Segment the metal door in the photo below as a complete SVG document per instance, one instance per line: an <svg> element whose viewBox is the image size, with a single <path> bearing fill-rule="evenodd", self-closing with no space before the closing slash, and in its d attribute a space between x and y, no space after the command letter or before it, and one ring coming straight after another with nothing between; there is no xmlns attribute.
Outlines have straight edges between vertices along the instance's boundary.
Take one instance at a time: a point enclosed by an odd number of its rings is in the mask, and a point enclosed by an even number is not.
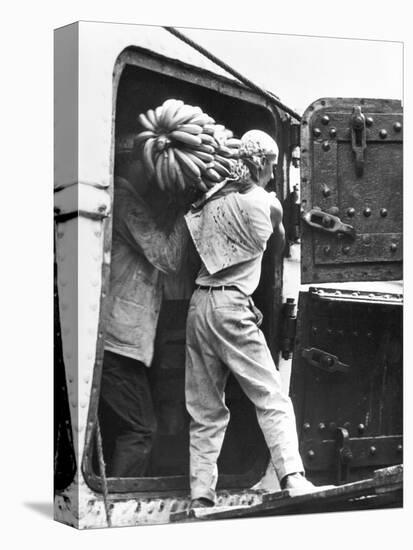
<svg viewBox="0 0 413 550"><path fill-rule="evenodd" d="M400 101L390 100L327 98L316 101L308 107L303 116L301 128L301 188L303 221L301 274L303 283L360 280L369 281L402 279L402 146L403 142L402 109Z"/></svg>

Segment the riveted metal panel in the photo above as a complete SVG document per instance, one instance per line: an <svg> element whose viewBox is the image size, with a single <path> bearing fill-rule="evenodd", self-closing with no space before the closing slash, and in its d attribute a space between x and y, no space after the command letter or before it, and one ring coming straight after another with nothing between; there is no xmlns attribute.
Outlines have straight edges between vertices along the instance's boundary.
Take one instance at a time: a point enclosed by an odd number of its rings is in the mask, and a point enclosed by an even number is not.
<svg viewBox="0 0 413 550"><path fill-rule="evenodd" d="M355 480L370 474L373 468L402 463L402 449L403 419L402 296L398 294L317 288L310 288L309 292L301 292L298 305L297 332L291 377L292 397L295 410L301 453L308 476L317 483L337 483L337 473L339 465L339 449L338 428L348 434L347 449L352 457L348 463L350 479Z"/></svg>
<svg viewBox="0 0 413 550"><path fill-rule="evenodd" d="M301 190L303 217L302 226L302 254L301 275L303 283L318 282L369 280L393 280L402 278L402 167L403 123L401 103L393 100L325 98L314 102L304 113L301 128ZM337 220L346 226L346 231L339 231ZM315 222L309 225L308 220Z"/></svg>

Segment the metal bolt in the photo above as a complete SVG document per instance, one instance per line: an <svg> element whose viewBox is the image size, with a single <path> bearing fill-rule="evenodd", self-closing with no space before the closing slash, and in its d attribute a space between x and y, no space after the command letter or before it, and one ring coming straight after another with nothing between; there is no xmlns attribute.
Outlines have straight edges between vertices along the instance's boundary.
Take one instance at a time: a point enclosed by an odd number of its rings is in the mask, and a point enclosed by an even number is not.
<svg viewBox="0 0 413 550"><path fill-rule="evenodd" d="M314 458L315 457L315 453L314 451L310 449L307 453L307 456L310 460Z"/></svg>
<svg viewBox="0 0 413 550"><path fill-rule="evenodd" d="M381 139L385 139L387 136L388 135L386 130L385 129L381 129L379 133L379 135Z"/></svg>
<svg viewBox="0 0 413 550"><path fill-rule="evenodd" d="M321 130L318 128L314 128L313 130L313 134L316 138L321 136Z"/></svg>
<svg viewBox="0 0 413 550"><path fill-rule="evenodd" d="M358 429L359 434L363 434L365 429L365 428L364 424L360 423L362 424L359 424L357 429Z"/></svg>
<svg viewBox="0 0 413 550"><path fill-rule="evenodd" d="M403 447L400 443L398 446L397 444L397 449L396 449L398 453L402 453L403 449Z"/></svg>
<svg viewBox="0 0 413 550"><path fill-rule="evenodd" d="M369 450L369 451L371 455L375 455L377 451L376 447L375 446L371 446Z"/></svg>
<svg viewBox="0 0 413 550"><path fill-rule="evenodd" d="M371 213L371 209L368 207L366 207L363 211L364 216L366 217L370 217Z"/></svg>
<svg viewBox="0 0 413 550"><path fill-rule="evenodd" d="M324 141L322 145L322 149L325 151L329 151L330 149L330 145L328 141Z"/></svg>
<svg viewBox="0 0 413 550"><path fill-rule="evenodd" d="M324 115L321 120L322 124L327 125L329 123L330 119L328 115Z"/></svg>
<svg viewBox="0 0 413 550"><path fill-rule="evenodd" d="M324 197L329 197L331 195L331 191L328 187L324 187L323 191L322 192L322 193Z"/></svg>
<svg viewBox="0 0 413 550"><path fill-rule="evenodd" d="M393 242L390 246L390 250L393 252L395 252L397 249L397 245L394 243Z"/></svg>
<svg viewBox="0 0 413 550"><path fill-rule="evenodd" d="M339 214L339 208L335 206L334 206L329 209L330 214L335 215L335 216Z"/></svg>
<svg viewBox="0 0 413 550"><path fill-rule="evenodd" d="M349 217L353 217L355 214L355 209L351 207L349 209L348 207L347 214Z"/></svg>
<svg viewBox="0 0 413 550"><path fill-rule="evenodd" d="M326 428L326 427L325 423L321 422L320 422L318 427L320 431L324 431Z"/></svg>
<svg viewBox="0 0 413 550"><path fill-rule="evenodd" d="M368 127L372 126L374 119L371 117L367 117L366 120L366 126L370 126Z"/></svg>
<svg viewBox="0 0 413 550"><path fill-rule="evenodd" d="M371 236L367 234L363 236L362 239L364 245L370 245L371 243Z"/></svg>
<svg viewBox="0 0 413 550"><path fill-rule="evenodd" d="M380 211L380 216L382 217L386 217L388 213L387 209L385 208L381 208Z"/></svg>
<svg viewBox="0 0 413 550"><path fill-rule="evenodd" d="M329 255L331 250L330 248L331 247L327 245L327 246L324 247L323 251L325 255Z"/></svg>
<svg viewBox="0 0 413 550"><path fill-rule="evenodd" d="M307 421L306 423L304 423L303 427L304 431L309 431L310 429L310 425Z"/></svg>
<svg viewBox="0 0 413 550"><path fill-rule="evenodd" d="M344 246L342 249L343 253L347 255L348 253L349 255L350 250L350 246Z"/></svg>
<svg viewBox="0 0 413 550"><path fill-rule="evenodd" d="M336 128L331 128L329 134L331 138L335 138L337 134L337 132Z"/></svg>
<svg viewBox="0 0 413 550"><path fill-rule="evenodd" d="M402 128L402 124L399 122L395 122L397 123L394 123L393 127L396 132L400 132Z"/></svg>
<svg viewBox="0 0 413 550"><path fill-rule="evenodd" d="M324 216L322 219L322 224L324 227L328 227L331 226L332 218L329 216Z"/></svg>

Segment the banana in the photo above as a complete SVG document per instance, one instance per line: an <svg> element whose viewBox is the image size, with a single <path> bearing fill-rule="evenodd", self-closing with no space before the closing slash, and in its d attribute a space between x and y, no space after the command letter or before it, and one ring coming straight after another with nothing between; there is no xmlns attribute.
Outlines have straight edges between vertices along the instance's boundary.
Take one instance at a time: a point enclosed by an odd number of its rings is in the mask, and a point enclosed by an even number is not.
<svg viewBox="0 0 413 550"><path fill-rule="evenodd" d="M186 132L184 132L177 130L175 130L170 133L170 137L182 143L191 147L196 147L203 144L202 143L201 139L199 136L195 136Z"/></svg>
<svg viewBox="0 0 413 550"><path fill-rule="evenodd" d="M157 158L155 164L155 168L156 178L159 188L163 191L165 191L165 183L163 179L162 166L164 158L163 153L160 153Z"/></svg>
<svg viewBox="0 0 413 550"><path fill-rule="evenodd" d="M210 117L206 114L204 113L200 113L202 114L197 114L192 118L190 119L189 123L192 124L197 124L201 126L203 126L208 123Z"/></svg>
<svg viewBox="0 0 413 550"><path fill-rule="evenodd" d="M155 132L155 126L152 124L144 113L140 113L138 117L138 120L143 127L147 130L149 130Z"/></svg>
<svg viewBox="0 0 413 550"><path fill-rule="evenodd" d="M214 167L213 169L221 176L225 178L227 178L231 176L231 175L230 171L221 164L220 163L216 161L215 163L214 161Z"/></svg>
<svg viewBox="0 0 413 550"><path fill-rule="evenodd" d="M156 139L152 137L147 139L143 148L142 157L144 166L150 178L154 175L155 169L153 158L153 151Z"/></svg>
<svg viewBox="0 0 413 550"><path fill-rule="evenodd" d="M146 113L146 117L155 128L156 130L157 128L157 123L155 115L155 111L153 109L149 109Z"/></svg>
<svg viewBox="0 0 413 550"><path fill-rule="evenodd" d="M179 149L175 149L175 153L180 162L180 164L183 169L189 176L193 175L196 178L200 178L201 174L199 167L195 163L188 155Z"/></svg>
<svg viewBox="0 0 413 550"><path fill-rule="evenodd" d="M197 146L195 150L198 152L204 152L209 154L212 155L215 153L215 148L209 145L205 144L201 143L203 144Z"/></svg>
<svg viewBox="0 0 413 550"><path fill-rule="evenodd" d="M223 177L218 174L215 169L209 167L206 173L206 174L208 178L209 179L213 181L218 182L222 181Z"/></svg>
<svg viewBox="0 0 413 550"><path fill-rule="evenodd" d="M232 138L227 139L225 145L226 147L233 148L239 148L241 145L241 141L242 140L231 137Z"/></svg>
<svg viewBox="0 0 413 550"><path fill-rule="evenodd" d="M218 146L217 141L211 136L207 134L203 133L199 135L199 137L202 141L202 143L209 145L215 148Z"/></svg>
<svg viewBox="0 0 413 550"><path fill-rule="evenodd" d="M209 190L210 186L207 183L207 182L201 179L201 180L198 181L197 184L198 189L204 193L205 193ZM211 186L212 188L212 185Z"/></svg>
<svg viewBox="0 0 413 550"><path fill-rule="evenodd" d="M176 188L176 162L174 150L172 147L169 147L167 151L168 159L167 158L167 163L169 179L171 183L171 188L175 190Z"/></svg>
<svg viewBox="0 0 413 550"><path fill-rule="evenodd" d="M177 188L181 190L181 191L185 191L187 187L185 180L185 178L179 163L177 159L175 157L175 164L174 169L175 167L176 180Z"/></svg>
<svg viewBox="0 0 413 550"><path fill-rule="evenodd" d="M220 156L222 155L216 154L215 155L215 161L219 163L223 166L228 170L232 170L233 166L233 162L232 162L227 158Z"/></svg>
<svg viewBox="0 0 413 550"><path fill-rule="evenodd" d="M203 127L203 133L213 136L215 132L215 125L211 124L205 124Z"/></svg>
<svg viewBox="0 0 413 550"><path fill-rule="evenodd" d="M199 169L202 174L205 173L208 167L206 163L200 159L197 155L193 154L191 151L185 150L184 153L197 165Z"/></svg>
<svg viewBox="0 0 413 550"><path fill-rule="evenodd" d="M180 107L172 118L171 123L172 127L176 128L179 125L187 122L194 117L198 113L197 108L189 105L184 104Z"/></svg>
<svg viewBox="0 0 413 550"><path fill-rule="evenodd" d="M172 118L175 113L180 106L184 104L181 100L179 103L177 99L167 99L163 104L162 116L161 118L163 127L167 130L171 130L173 127L171 123Z"/></svg>
<svg viewBox="0 0 413 550"><path fill-rule="evenodd" d="M196 156L201 160L204 162L209 163L213 162L214 161L214 157L212 154L201 151L198 149L192 149L190 153Z"/></svg>
<svg viewBox="0 0 413 550"><path fill-rule="evenodd" d="M134 145L135 147L139 146L142 142L147 140L147 139L152 137L156 137L156 134L152 131L147 130L140 133L135 137L134 141Z"/></svg>
<svg viewBox="0 0 413 550"><path fill-rule="evenodd" d="M202 126L196 124L190 123L186 123L188 124L183 124L178 126L176 130L186 132L191 134L196 135L202 134L203 129Z"/></svg>
<svg viewBox="0 0 413 550"><path fill-rule="evenodd" d="M160 122L162 114L162 110L163 110L162 106L157 106L155 110L155 117L157 122L157 126L160 126Z"/></svg>
<svg viewBox="0 0 413 550"><path fill-rule="evenodd" d="M161 168L162 178L165 185L166 190L172 192L174 192L174 185L169 176L168 162L168 154L165 150L162 154L162 163Z"/></svg>
<svg viewBox="0 0 413 550"><path fill-rule="evenodd" d="M219 155L224 157L231 158L236 153L235 149L231 149L222 145L221 144L217 151Z"/></svg>

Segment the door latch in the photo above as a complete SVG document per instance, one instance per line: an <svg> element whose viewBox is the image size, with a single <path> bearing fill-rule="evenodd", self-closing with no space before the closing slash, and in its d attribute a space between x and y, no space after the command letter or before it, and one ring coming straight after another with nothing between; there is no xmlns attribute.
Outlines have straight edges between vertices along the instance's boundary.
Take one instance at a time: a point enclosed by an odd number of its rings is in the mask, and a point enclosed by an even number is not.
<svg viewBox="0 0 413 550"><path fill-rule="evenodd" d="M314 208L303 214L303 220L310 226L329 233L345 235L353 239L355 238L355 230L353 226L343 223L339 217L325 212L316 208Z"/></svg>
<svg viewBox="0 0 413 550"><path fill-rule="evenodd" d="M306 348L302 350L302 357L311 365L315 367L330 373L339 372L346 373L350 370L350 366L339 361L338 357L316 348Z"/></svg>
<svg viewBox="0 0 413 550"><path fill-rule="evenodd" d="M353 459L353 454L350 445L350 439L348 430L342 427L338 427L336 434L337 470L337 483L342 484L348 482L349 478L350 468L350 464Z"/></svg>
<svg viewBox="0 0 413 550"><path fill-rule="evenodd" d="M355 166L356 174L359 178L363 175L364 167L364 161L366 145L366 123L365 116L362 112L360 106L355 106L352 113L350 130L351 132L351 140L352 150L355 157Z"/></svg>

